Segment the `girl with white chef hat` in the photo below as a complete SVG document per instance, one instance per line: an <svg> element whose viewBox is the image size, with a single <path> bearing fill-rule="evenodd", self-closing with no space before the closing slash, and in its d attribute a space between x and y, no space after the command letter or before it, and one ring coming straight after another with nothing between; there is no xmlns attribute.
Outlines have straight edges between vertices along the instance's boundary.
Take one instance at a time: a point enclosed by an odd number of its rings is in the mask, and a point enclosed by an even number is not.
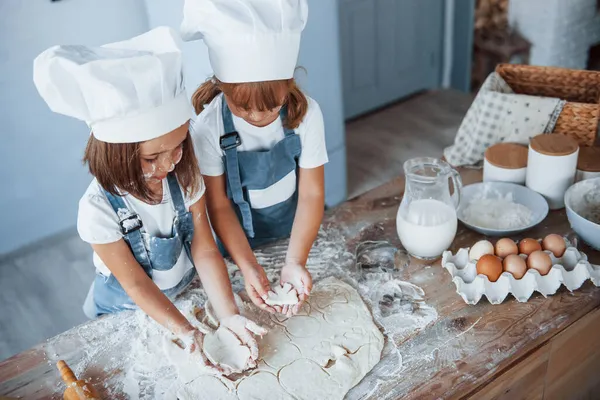
<svg viewBox="0 0 600 400"><path fill-rule="evenodd" d="M311 274L306 270L306 261L321 224L324 208L324 165L328 160L325 143L323 117L318 104L299 89L294 80L301 35L307 21L308 7L306 0L186 0L181 30L184 40L203 39L207 46L215 77L202 84L191 99L198 115L191 128L197 151L200 167L206 182L209 217L224 252L230 255L243 273L247 290L254 303L270 311L274 311L264 303L269 287L269 282L252 249L265 243L291 235L285 263L281 271L280 284L290 283L304 301L312 288ZM300 303L290 310L286 308L277 311L297 313Z"/></svg>
<svg viewBox="0 0 600 400"><path fill-rule="evenodd" d="M230 329L251 348L254 361L258 356L256 341L252 334L265 334L265 330L240 315L235 303L226 267L214 241L205 210L204 186L188 129L193 110L186 94L183 80L180 38L169 28L161 27L129 40L98 47L72 45L51 47L34 60L34 82L40 94L53 111L85 121L91 130L84 158L94 179L79 202L78 230L82 239L92 245L97 274L83 309L89 317L138 307L159 323L182 338L190 352L197 354L203 363L208 364L202 349L203 333L182 315L170 301L191 282L197 271L222 326Z"/></svg>

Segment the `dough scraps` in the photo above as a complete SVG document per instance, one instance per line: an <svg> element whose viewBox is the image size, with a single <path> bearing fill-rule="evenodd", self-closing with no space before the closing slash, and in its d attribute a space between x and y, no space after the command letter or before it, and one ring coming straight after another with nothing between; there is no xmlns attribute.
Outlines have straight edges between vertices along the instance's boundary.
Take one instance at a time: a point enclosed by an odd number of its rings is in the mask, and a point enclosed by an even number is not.
<svg viewBox="0 0 600 400"><path fill-rule="evenodd" d="M288 318L284 316L265 313L249 302L239 304L241 314L269 329L269 334L257 339L259 344L259 359L256 369L227 377L210 376L196 365L198 377L192 381L179 379L179 383L172 388L169 399L254 399L261 398L310 400L331 399L342 399L351 388L359 383L370 370L379 362L384 343L384 337L375 324L370 312L354 288L336 278L328 278L315 284L310 298L303 305L298 315ZM176 359L170 358L174 364Z"/></svg>
<svg viewBox="0 0 600 400"><path fill-rule="evenodd" d="M267 297L265 301L266 304L271 306L276 305L294 305L298 303L298 296L296 291L290 283L286 283L282 286L278 285L274 287L269 292Z"/></svg>

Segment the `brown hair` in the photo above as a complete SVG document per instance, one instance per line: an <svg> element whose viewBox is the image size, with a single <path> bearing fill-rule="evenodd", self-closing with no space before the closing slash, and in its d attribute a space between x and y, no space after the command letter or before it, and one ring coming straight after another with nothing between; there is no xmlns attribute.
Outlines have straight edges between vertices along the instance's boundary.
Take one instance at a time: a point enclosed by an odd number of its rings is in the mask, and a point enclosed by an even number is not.
<svg viewBox="0 0 600 400"><path fill-rule="evenodd" d="M195 92L192 97L192 102L197 114L201 113L205 106L221 93L225 93L237 106L246 109L255 109L262 111L274 109L282 105L281 95L285 92L283 104L287 106L287 115L283 125L291 130L298 127L306 115L308 108L308 102L306 97L297 85L294 79L258 82L238 83L224 83L213 77L202 84Z"/></svg>
<svg viewBox="0 0 600 400"><path fill-rule="evenodd" d="M101 186L110 193L114 195L120 195L119 191L128 193L143 201L153 204L160 202L147 186L142 169L139 153L140 143L109 143L98 140L91 134L86 147L83 162L88 164L90 173L95 176ZM200 185L200 173L191 138L189 131L182 144L182 158L173 171L186 196L191 197L198 192Z"/></svg>

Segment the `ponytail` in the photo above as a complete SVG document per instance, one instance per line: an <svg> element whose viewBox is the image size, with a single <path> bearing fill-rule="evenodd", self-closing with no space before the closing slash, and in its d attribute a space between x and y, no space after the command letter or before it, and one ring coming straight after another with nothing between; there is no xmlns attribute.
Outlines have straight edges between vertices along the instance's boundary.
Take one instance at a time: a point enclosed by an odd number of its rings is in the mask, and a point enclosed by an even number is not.
<svg viewBox="0 0 600 400"><path fill-rule="evenodd" d="M289 92L287 98L287 116L285 122L285 126L290 129L296 129L304 119L308 110L308 100L296 83L294 79L289 79Z"/></svg>
<svg viewBox="0 0 600 400"><path fill-rule="evenodd" d="M192 104L195 110L196 114L200 114L204 109L205 105L209 104L213 100L222 92L215 77L213 77L208 80L199 86L192 96Z"/></svg>

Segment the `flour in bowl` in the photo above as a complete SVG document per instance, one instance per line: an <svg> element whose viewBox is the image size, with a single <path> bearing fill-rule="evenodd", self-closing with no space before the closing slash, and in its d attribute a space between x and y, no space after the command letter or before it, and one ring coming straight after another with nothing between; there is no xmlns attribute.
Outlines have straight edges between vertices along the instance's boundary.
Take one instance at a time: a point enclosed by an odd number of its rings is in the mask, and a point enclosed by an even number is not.
<svg viewBox="0 0 600 400"><path fill-rule="evenodd" d="M512 198L512 194L508 193L506 196L497 198L477 198L472 200L464 209L462 213L462 218L471 225L487 229L506 230L522 228L532 223L533 218L533 214L531 210L525 206L514 202Z"/></svg>

